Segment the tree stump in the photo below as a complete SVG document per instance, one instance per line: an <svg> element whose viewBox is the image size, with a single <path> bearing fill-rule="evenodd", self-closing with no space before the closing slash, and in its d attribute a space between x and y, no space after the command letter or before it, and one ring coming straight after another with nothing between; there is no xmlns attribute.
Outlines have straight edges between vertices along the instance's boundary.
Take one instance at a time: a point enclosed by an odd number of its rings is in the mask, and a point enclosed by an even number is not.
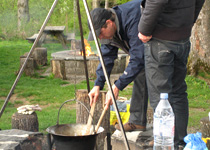
<svg viewBox="0 0 210 150"><path fill-rule="evenodd" d="M16 113L12 115L12 129L18 129L27 131L38 132L39 130L39 126L37 114L35 112L30 115L26 114L21 114L17 112Z"/></svg>
<svg viewBox="0 0 210 150"><path fill-rule="evenodd" d="M34 50L33 55L33 57L37 65L47 65L47 48L40 47L36 47Z"/></svg>
<svg viewBox="0 0 210 150"><path fill-rule="evenodd" d="M29 57L27 61L26 65L24 69L24 73L28 76L30 76L34 75L36 66L36 63L35 63L33 58L31 57ZM22 55L24 56L20 56L20 68L21 68L25 61L26 60L26 56Z"/></svg>
<svg viewBox="0 0 210 150"><path fill-rule="evenodd" d="M200 120L201 126L200 125L201 129L203 139L204 138L208 138L206 137L210 138L210 122L209 117L205 117ZM210 140L208 140L206 146L207 144L208 149L210 149Z"/></svg>
<svg viewBox="0 0 210 150"><path fill-rule="evenodd" d="M71 50L81 50L81 42L82 41L73 39L72 41L71 39Z"/></svg>
<svg viewBox="0 0 210 150"><path fill-rule="evenodd" d="M100 126L104 128L104 132L98 135L97 138L96 144L97 146L97 150L104 150L104 142L105 138L110 132L110 110L107 110L107 111L104 117ZM99 98L96 104L95 109L95 110L93 118L93 123L96 124L97 124L103 110L104 106L106 93L105 91L101 91L99 97ZM81 104L77 103L76 110L76 122L78 123L87 124L87 119L88 121L89 114L85 108ZM81 102L90 110L90 105L89 101L88 92L87 90L77 90L76 93L77 100Z"/></svg>
<svg viewBox="0 0 210 150"><path fill-rule="evenodd" d="M52 73L53 73L55 78L60 78L64 80L66 80L67 79L66 74L65 64L65 60L59 59L52 59L51 62L51 67Z"/></svg>

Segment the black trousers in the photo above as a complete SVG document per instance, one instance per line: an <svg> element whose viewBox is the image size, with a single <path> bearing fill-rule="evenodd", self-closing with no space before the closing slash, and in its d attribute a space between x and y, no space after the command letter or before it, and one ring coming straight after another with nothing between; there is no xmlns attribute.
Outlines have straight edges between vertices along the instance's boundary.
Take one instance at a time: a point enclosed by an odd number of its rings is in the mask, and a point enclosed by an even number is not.
<svg viewBox="0 0 210 150"><path fill-rule="evenodd" d="M161 40L154 38L145 44L145 66L146 74L150 103L154 110L158 104L160 100L160 93L169 93L169 101L171 105L175 115L175 132L174 141L175 149L178 149L178 145L185 145L184 138L187 134L188 117L189 115L187 94L186 89L187 91L187 86L185 80L186 75L187 71L187 67L186 67L189 54L190 50L190 40L176 41L177 42Z"/></svg>
<svg viewBox="0 0 210 150"><path fill-rule="evenodd" d="M147 122L147 115L148 97L148 92L146 82L145 73L145 69L143 69L138 75L135 79L134 82L133 88L131 101L130 108L130 115L129 122L132 123L139 125L146 126Z"/></svg>

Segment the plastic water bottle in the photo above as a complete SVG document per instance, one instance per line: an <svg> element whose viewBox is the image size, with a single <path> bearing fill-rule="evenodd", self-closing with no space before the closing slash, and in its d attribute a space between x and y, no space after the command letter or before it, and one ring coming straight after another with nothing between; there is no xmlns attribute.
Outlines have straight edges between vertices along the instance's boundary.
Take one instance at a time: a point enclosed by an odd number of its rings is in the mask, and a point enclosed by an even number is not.
<svg viewBox="0 0 210 150"><path fill-rule="evenodd" d="M168 93L161 93L160 96L160 101L155 110L154 117L153 125L154 143L153 150L174 150L174 114L171 106L168 100Z"/></svg>

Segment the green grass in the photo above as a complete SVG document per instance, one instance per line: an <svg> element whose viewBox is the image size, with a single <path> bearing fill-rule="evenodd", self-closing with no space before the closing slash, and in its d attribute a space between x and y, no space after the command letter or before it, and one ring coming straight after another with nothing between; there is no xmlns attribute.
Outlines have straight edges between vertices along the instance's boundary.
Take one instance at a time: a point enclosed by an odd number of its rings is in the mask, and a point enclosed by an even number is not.
<svg viewBox="0 0 210 150"><path fill-rule="evenodd" d="M11 120L12 114L16 112L16 107L23 105L27 102L30 104L39 104L41 108L43 107L42 111L37 113L39 120L39 127L41 132L44 132L47 127L51 126L56 124L57 118L57 113L60 106L64 101L75 98L75 89L86 89L86 81L84 81L79 84L75 85L63 80L54 78L52 74L48 77L43 77L38 75L38 74L34 77L28 77L23 74L20 79L14 91L13 96L15 96L17 100L12 100L12 97L10 100L0 120L0 129L11 129ZM26 41L0 41L0 66L1 70L0 77L0 107L2 107L5 99L9 92L16 78L16 72L18 71L20 63L19 57L30 50L32 44L30 44ZM75 123L76 113L74 108L69 109L65 107L63 111L60 115L60 123ZM61 44L45 44L44 47L46 47L48 51L48 67L49 63L51 54L52 53L63 49ZM90 85L93 86L93 82L90 82ZM64 116L70 116L68 117Z"/></svg>
<svg viewBox="0 0 210 150"><path fill-rule="evenodd" d="M210 93L209 95L210 89L208 84L204 81L191 76L188 76L186 79L186 80L188 87L188 97L190 101L189 106L192 108L200 108L209 109L210 103Z"/></svg>
<svg viewBox="0 0 210 150"><path fill-rule="evenodd" d="M41 108L43 108L41 112L37 112L38 117L39 121L39 130L45 133L45 129L50 126L55 125L57 121L57 116L58 110L63 102L70 99L74 99L75 95L75 85L77 89L86 89L86 80L76 85L72 84L64 80L54 78L53 74L47 77L42 77L38 72L35 76L31 77L26 76L22 75L14 91L13 95L16 99L15 100L11 98L0 120L0 128L3 130L7 129L11 129L11 119L12 115L18 110L15 109L19 106L27 104L39 104ZM26 41L0 41L0 107L2 107L5 99L9 92L11 87L14 82L16 78L16 73L19 68L20 56L29 51L32 45ZM189 123L189 127L199 128L199 120L202 118L207 116L210 111L210 90L209 86L205 81L191 76L187 76L186 80L188 87L188 93L190 112ZM75 103L73 102L66 104L67 106L63 108L60 114L60 123L75 123L76 117L76 112L74 107L71 106ZM50 65L50 59L51 53L59 51L63 49L61 44L44 44L43 46L47 48L48 56L48 68ZM119 96L130 98L131 96L133 83L131 83L126 89L119 93ZM47 67L39 67L39 72L44 72ZM90 86L93 87L93 83L94 82L90 81ZM92 41L91 46L95 44ZM202 78L204 75L201 72ZM206 74L205 77L210 77Z"/></svg>
<svg viewBox="0 0 210 150"><path fill-rule="evenodd" d="M208 116L208 112L210 112L210 91L210 86L204 81L197 78L191 76L187 76L186 81L188 86L188 90L189 108L190 108L189 113L190 113L189 118L189 127L193 127L198 130L199 130L200 124L200 119Z"/></svg>

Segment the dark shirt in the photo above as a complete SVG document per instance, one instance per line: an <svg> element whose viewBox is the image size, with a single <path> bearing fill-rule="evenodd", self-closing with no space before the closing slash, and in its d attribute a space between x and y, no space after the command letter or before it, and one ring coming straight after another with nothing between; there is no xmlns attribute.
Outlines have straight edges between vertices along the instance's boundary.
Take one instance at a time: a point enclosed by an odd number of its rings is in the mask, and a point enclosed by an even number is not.
<svg viewBox="0 0 210 150"><path fill-rule="evenodd" d="M183 40L189 38L191 34L191 29L197 18L205 0L151 0L143 0L142 3L143 11L139 24L138 29L141 34L148 36L152 35L154 37L164 40L169 40L174 41Z"/></svg>
<svg viewBox="0 0 210 150"><path fill-rule="evenodd" d="M105 64L108 75L110 76L111 72L112 69L114 65L114 61L117 57L119 48L126 52L126 53L130 55L130 60L127 67L124 72L115 83L115 85L119 88L117 89L123 90L127 85L133 81L138 74L144 67L144 47L143 43L139 40L138 35L138 25L141 14L140 8L141 0L134 0L118 6L113 7L112 12L113 10L116 14L118 23L116 23L118 26L117 32L115 37L111 40L101 40L101 49ZM105 77L102 68L101 64L100 63L96 71L97 77L96 82L95 80L95 85L100 86L100 89L103 89L105 81Z"/></svg>

